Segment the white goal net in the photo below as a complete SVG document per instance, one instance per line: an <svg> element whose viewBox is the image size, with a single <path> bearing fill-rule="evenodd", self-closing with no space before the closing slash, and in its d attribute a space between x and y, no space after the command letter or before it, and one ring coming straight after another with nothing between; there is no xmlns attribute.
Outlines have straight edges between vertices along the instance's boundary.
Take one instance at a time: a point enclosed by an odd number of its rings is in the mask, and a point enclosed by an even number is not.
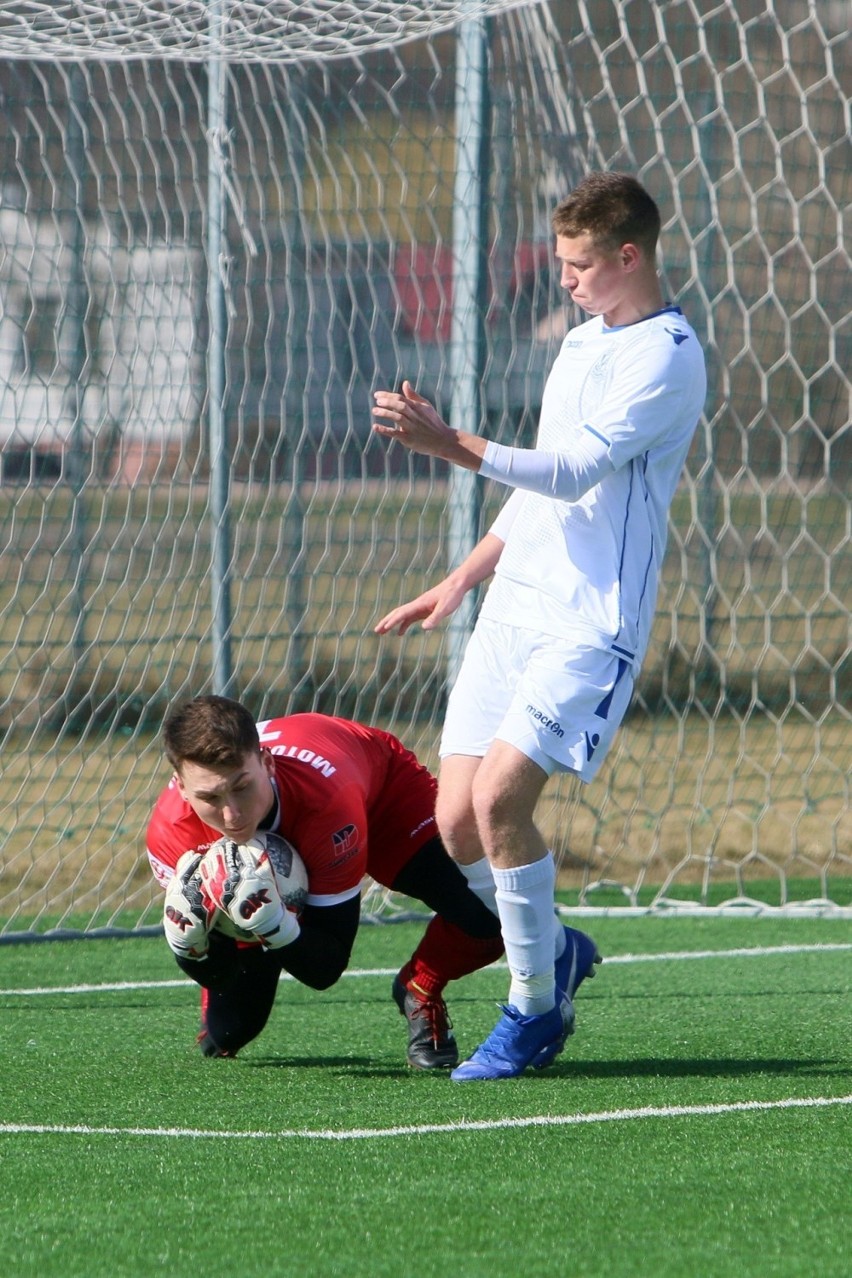
<svg viewBox="0 0 852 1278"><path fill-rule="evenodd" d="M445 469L370 438L371 390L409 378L448 412L473 388L470 425L505 442L531 442L545 375L569 322L552 265L551 208L588 169L632 170L661 204L663 281L705 340L711 381L705 414L674 506L657 624L633 708L602 774L589 788L554 781L543 817L570 901L581 908L851 911L852 898L850 582L852 578L850 381L852 322L849 6L829 0L581 0L259 3L230 0L6 0L0 11L0 732L2 736L0 937L155 926L161 905L142 854L147 813L167 775L157 736L166 707L181 697L227 689L263 716L313 708L387 726L434 766L453 636L374 637L375 619L443 573L458 541L459 495ZM501 497L485 484L464 493L462 521L474 536Z"/></svg>
<svg viewBox="0 0 852 1278"><path fill-rule="evenodd" d="M504 12L538 0L107 0L101 3L78 0L5 0L0 18L4 54L10 57L107 60L155 58L201 61L214 57L233 62L293 64L308 60L348 59L363 52L400 45L453 28L458 22Z"/></svg>

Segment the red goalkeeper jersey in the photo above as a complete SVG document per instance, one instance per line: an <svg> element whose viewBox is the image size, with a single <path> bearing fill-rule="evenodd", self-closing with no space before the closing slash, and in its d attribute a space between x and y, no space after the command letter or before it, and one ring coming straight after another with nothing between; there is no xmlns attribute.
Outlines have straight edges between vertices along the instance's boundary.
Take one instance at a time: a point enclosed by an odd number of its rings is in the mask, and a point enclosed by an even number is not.
<svg viewBox="0 0 852 1278"><path fill-rule="evenodd" d="M438 833L434 816L436 780L392 734L354 722L322 714L308 713L264 721L258 725L261 747L274 756L273 782L279 801L272 829L293 843L307 866L310 904L330 905L357 895L365 874L390 887L402 867L421 846ZM221 836L198 817L180 793L174 778L158 797L147 831L147 853L156 879L165 888L181 855L189 850L203 852Z"/></svg>

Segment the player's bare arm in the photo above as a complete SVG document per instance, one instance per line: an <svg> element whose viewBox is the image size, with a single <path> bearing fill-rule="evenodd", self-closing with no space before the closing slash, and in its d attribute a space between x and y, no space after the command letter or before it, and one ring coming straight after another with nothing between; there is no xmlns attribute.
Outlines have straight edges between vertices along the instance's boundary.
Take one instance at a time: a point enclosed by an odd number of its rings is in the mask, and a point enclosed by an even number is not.
<svg viewBox="0 0 852 1278"><path fill-rule="evenodd" d="M423 630L433 630L457 609L468 592L492 574L504 545L500 538L488 532L462 564L438 584L412 600L396 607L379 621L374 628L376 634L396 633L402 636L416 621L421 621Z"/></svg>
<svg viewBox="0 0 852 1278"><path fill-rule="evenodd" d="M377 391L374 395L375 400L373 429L377 434L397 440L415 452L440 458L460 467L478 471L488 442L479 436L451 428L440 416L432 404L417 393L411 383L405 380L401 392Z"/></svg>
<svg viewBox="0 0 852 1278"><path fill-rule="evenodd" d="M448 581L444 581L413 599L393 609L376 623L373 631L379 635L394 632L402 636L415 622L422 621L423 629L430 630L443 618L451 614L460 604L465 592L458 592L448 589Z"/></svg>

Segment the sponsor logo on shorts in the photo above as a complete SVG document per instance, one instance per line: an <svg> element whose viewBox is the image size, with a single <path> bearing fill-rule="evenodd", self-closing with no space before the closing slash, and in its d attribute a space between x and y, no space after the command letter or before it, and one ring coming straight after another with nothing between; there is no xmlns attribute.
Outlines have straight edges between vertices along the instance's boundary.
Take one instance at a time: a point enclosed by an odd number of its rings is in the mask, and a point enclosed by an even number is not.
<svg viewBox="0 0 852 1278"><path fill-rule="evenodd" d="M599 734L595 733L590 734L586 731L585 736L587 761L591 761L596 749L600 742L600 738Z"/></svg>
<svg viewBox="0 0 852 1278"><path fill-rule="evenodd" d="M527 713L555 735L560 738L564 737L564 731L559 722L548 717L543 712L529 703L526 707Z"/></svg>

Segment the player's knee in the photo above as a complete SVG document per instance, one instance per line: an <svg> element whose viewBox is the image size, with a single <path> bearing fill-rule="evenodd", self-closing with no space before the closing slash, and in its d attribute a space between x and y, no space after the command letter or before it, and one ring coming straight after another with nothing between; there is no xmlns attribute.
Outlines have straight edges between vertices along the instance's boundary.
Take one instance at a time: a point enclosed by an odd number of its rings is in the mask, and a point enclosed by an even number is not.
<svg viewBox="0 0 852 1278"><path fill-rule="evenodd" d="M202 1043L202 1049L205 1055L224 1055L233 1056L250 1042L259 1036L266 1025L268 1017L249 1010L248 1014L227 1016L213 1016L208 1019L205 1036L215 1047L215 1051L205 1051Z"/></svg>
<svg viewBox="0 0 852 1278"><path fill-rule="evenodd" d="M232 1055L261 1034L266 1026L273 1008L275 990L264 985L263 981L256 983L246 979L240 984L233 985L227 992L213 992L208 999L203 1018L203 1027L219 1050Z"/></svg>
<svg viewBox="0 0 852 1278"><path fill-rule="evenodd" d="M482 853L476 821L472 806L468 803L462 804L453 799L441 799L440 791L436 805L436 822L445 848L453 860L464 863L479 859Z"/></svg>
<svg viewBox="0 0 852 1278"><path fill-rule="evenodd" d="M342 975L342 971L319 971L316 973L305 973L299 976L300 983L305 985L310 988L319 991L323 991L328 989L335 985Z"/></svg>
<svg viewBox="0 0 852 1278"><path fill-rule="evenodd" d="M523 773L516 774L505 768L483 766L477 774L471 793L472 808L477 829L486 850L498 843L527 837L534 828L535 809L543 782L547 779L546 774L537 771L530 776Z"/></svg>
<svg viewBox="0 0 852 1278"><path fill-rule="evenodd" d="M484 778L475 787L472 798L474 817L479 834L487 844L497 831L513 820L515 816L511 804L504 791Z"/></svg>

